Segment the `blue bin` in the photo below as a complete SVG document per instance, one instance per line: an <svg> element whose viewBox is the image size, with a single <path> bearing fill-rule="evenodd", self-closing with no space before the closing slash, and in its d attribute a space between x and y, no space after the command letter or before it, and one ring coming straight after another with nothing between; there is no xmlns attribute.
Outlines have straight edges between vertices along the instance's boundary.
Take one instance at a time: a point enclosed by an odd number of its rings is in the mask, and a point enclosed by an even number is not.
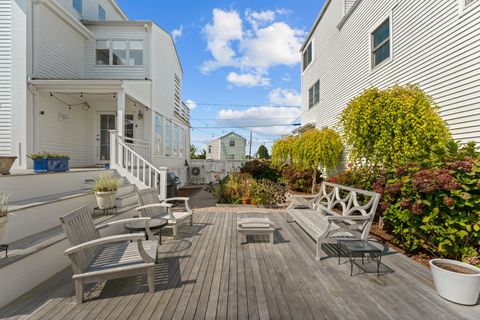
<svg viewBox="0 0 480 320"><path fill-rule="evenodd" d="M67 158L40 158L32 160L34 161L34 173L51 172L64 172L69 171L69 159Z"/></svg>

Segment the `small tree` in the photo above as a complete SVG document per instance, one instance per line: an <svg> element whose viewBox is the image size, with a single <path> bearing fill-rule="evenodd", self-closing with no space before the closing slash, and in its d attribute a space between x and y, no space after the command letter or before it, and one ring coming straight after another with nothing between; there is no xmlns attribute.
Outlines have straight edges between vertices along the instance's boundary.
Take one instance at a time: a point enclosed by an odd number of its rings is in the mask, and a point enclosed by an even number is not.
<svg viewBox="0 0 480 320"><path fill-rule="evenodd" d="M197 147L196 146L192 144L190 147L190 159L196 159L197 155L196 156L197 151Z"/></svg>
<svg viewBox="0 0 480 320"><path fill-rule="evenodd" d="M268 150L264 145L260 145L257 152L259 158L262 159L269 159L270 157Z"/></svg>
<svg viewBox="0 0 480 320"><path fill-rule="evenodd" d="M280 168L292 160L293 147L295 142L298 138L294 136L289 136L275 142L272 147L272 163L275 167Z"/></svg>
<svg viewBox="0 0 480 320"><path fill-rule="evenodd" d="M428 152L432 146L447 139L450 135L445 123L437 113L438 108L430 97L425 94L417 85L396 85L388 89L383 90L372 88L366 90L359 96L350 102L341 115L340 123L345 141L348 147L350 159L354 164L372 167L384 167L392 163L408 158L422 150Z"/></svg>

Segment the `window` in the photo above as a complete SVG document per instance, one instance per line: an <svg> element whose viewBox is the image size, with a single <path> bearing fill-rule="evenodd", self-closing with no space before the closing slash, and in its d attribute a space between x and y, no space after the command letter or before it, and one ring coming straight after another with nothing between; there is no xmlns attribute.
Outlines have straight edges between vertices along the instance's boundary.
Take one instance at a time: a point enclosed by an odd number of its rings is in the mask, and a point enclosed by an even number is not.
<svg viewBox="0 0 480 320"><path fill-rule="evenodd" d="M127 42L122 40L114 40L116 41L112 41L112 64L115 65L127 65Z"/></svg>
<svg viewBox="0 0 480 320"><path fill-rule="evenodd" d="M163 146L162 145L162 124L163 120L161 116L157 115L155 117L155 124L154 133L155 139L154 137L155 145L155 154L157 155L161 155L162 153Z"/></svg>
<svg viewBox="0 0 480 320"><path fill-rule="evenodd" d="M383 23L374 30L371 36L372 46L372 68L389 59L390 57L390 18L387 18Z"/></svg>
<svg viewBox="0 0 480 320"><path fill-rule="evenodd" d="M174 125L173 128L173 154L177 155L178 149L178 125Z"/></svg>
<svg viewBox="0 0 480 320"><path fill-rule="evenodd" d="M83 1L81 0L73 0L72 3L73 8L81 15L82 15Z"/></svg>
<svg viewBox="0 0 480 320"><path fill-rule="evenodd" d="M230 148L231 147L235 147L235 140L230 140L229 143Z"/></svg>
<svg viewBox="0 0 480 320"><path fill-rule="evenodd" d="M179 152L180 156L182 156L184 155L185 139L185 130L182 128L180 128L179 135Z"/></svg>
<svg viewBox="0 0 480 320"><path fill-rule="evenodd" d="M129 65L136 66L144 65L143 64L143 41L139 40L133 40L129 41Z"/></svg>
<svg viewBox="0 0 480 320"><path fill-rule="evenodd" d="M99 5L98 8L98 19L101 20L106 20L106 13L103 7Z"/></svg>
<svg viewBox="0 0 480 320"><path fill-rule="evenodd" d="M312 53L312 43L311 41L303 53L303 70L304 70L309 66L312 61L313 58Z"/></svg>
<svg viewBox="0 0 480 320"><path fill-rule="evenodd" d="M165 155L170 155L171 153L171 148L172 142L171 138L172 132L171 134L172 126L172 121L170 120L166 120L165 129Z"/></svg>
<svg viewBox="0 0 480 320"><path fill-rule="evenodd" d="M311 108L314 106L319 103L319 80L317 80L317 81L309 90L309 108Z"/></svg>
<svg viewBox="0 0 480 320"><path fill-rule="evenodd" d="M212 152L212 146L210 146L212 145L208 146L208 153L211 154Z"/></svg>
<svg viewBox="0 0 480 320"><path fill-rule="evenodd" d="M229 154L228 158L231 160L234 160L235 159L235 155L233 154Z"/></svg>
<svg viewBox="0 0 480 320"><path fill-rule="evenodd" d="M143 40L96 40L96 65L122 65L139 66L143 65Z"/></svg>
<svg viewBox="0 0 480 320"><path fill-rule="evenodd" d="M110 63L110 41L106 40L96 40L96 64L99 65L109 65Z"/></svg>

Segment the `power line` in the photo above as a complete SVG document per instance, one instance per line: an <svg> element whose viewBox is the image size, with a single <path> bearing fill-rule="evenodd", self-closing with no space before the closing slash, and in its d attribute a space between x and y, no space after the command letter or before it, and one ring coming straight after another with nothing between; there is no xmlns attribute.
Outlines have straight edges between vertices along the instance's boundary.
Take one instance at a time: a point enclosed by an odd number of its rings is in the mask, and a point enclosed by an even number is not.
<svg viewBox="0 0 480 320"><path fill-rule="evenodd" d="M299 126L302 124L296 123L293 123L289 124L279 124L259 125L253 125L237 126L231 125L233 126L225 126L205 127L190 127L193 129L220 129L239 128L248 128L267 127L274 127L293 126Z"/></svg>
<svg viewBox="0 0 480 320"><path fill-rule="evenodd" d="M231 104L211 103L204 103L196 102L197 107L198 106L210 106L229 107L282 107L297 108L301 108L301 106L295 105L278 105L258 104Z"/></svg>

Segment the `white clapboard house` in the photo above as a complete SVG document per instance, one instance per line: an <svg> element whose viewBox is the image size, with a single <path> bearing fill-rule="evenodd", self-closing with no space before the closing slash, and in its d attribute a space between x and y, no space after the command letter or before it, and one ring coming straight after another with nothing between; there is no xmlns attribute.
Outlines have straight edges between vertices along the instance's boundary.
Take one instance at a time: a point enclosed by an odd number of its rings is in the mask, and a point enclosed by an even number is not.
<svg viewBox="0 0 480 320"><path fill-rule="evenodd" d="M148 176L161 176L160 168L167 168L186 178L185 160L188 156L189 144L189 109L181 100L183 70L171 35L152 21L130 21L114 0L0 0L0 13L2 21L0 28L0 155L18 156L13 169L27 169L32 167L32 163L26 156L31 153L45 151L70 155L70 167L89 167L111 162L111 167L134 182L149 184Z"/></svg>
<svg viewBox="0 0 480 320"><path fill-rule="evenodd" d="M446 121L455 139L480 142L480 0L326 0L302 48L302 129L313 127L321 128L334 125L338 120L338 116L349 101L367 88L373 86L384 88L397 84L415 83L428 93L440 107L440 114Z"/></svg>
<svg viewBox="0 0 480 320"><path fill-rule="evenodd" d="M240 135L234 132L231 132L220 137L214 139L210 141L207 145L207 159L216 160L241 160L245 159L246 139Z"/></svg>

